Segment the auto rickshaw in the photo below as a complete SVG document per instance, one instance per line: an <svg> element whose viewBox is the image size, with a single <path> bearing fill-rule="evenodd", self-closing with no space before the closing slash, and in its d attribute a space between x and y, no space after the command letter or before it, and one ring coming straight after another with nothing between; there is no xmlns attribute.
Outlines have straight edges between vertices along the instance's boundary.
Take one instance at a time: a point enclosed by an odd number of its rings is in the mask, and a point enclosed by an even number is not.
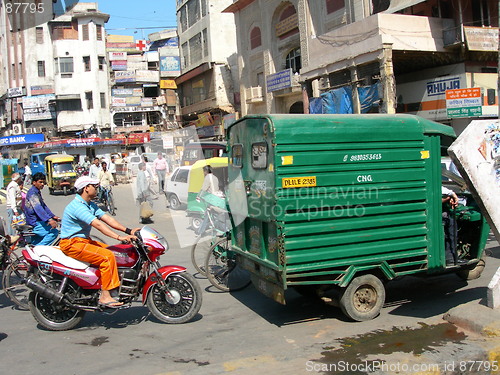
<svg viewBox="0 0 500 375"><path fill-rule="evenodd" d="M54 194L55 191L62 191L65 195L74 190L74 186L77 176L74 165L75 160L73 156L64 154L56 154L54 155L50 155L45 158L46 184L48 186L50 194Z"/></svg>
<svg viewBox="0 0 500 375"><path fill-rule="evenodd" d="M209 164L212 168L213 174L218 178L220 191L225 191L227 187L228 181L227 173L228 173L228 157L215 157L196 161L191 168L190 175L188 181L188 197L186 214L190 219L190 225L193 230L198 230L203 220L203 216L206 209L205 203L196 201L196 198L201 189L204 180L203 167Z"/></svg>
<svg viewBox="0 0 500 375"><path fill-rule="evenodd" d="M490 229L474 198L466 192L456 192L463 203L453 212L458 230L454 251L457 258L450 264L446 258L445 224L441 170L441 147L456 136L451 127L411 115L295 115L248 115L230 125L227 131L229 147L229 190L227 194L233 222L231 250L235 252L238 265L251 273L252 282L259 291L285 305L285 291L292 287L302 294L320 295L327 290L332 290L342 311L352 320L361 321L375 318L385 303L385 283L406 275L426 277L446 273L454 273L467 280L479 277L484 267L483 253Z"/></svg>

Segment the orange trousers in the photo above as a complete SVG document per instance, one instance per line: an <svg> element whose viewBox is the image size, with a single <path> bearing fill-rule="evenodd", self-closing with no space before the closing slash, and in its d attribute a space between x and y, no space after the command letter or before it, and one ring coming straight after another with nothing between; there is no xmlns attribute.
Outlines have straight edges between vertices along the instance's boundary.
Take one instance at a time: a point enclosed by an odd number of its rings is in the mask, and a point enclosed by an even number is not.
<svg viewBox="0 0 500 375"><path fill-rule="evenodd" d="M103 290L110 290L118 287L120 283L115 256L111 251L107 249L105 244L85 238L76 237L69 239L61 239L60 244L60 249L68 256L81 261L86 262L99 267L101 275L101 284Z"/></svg>

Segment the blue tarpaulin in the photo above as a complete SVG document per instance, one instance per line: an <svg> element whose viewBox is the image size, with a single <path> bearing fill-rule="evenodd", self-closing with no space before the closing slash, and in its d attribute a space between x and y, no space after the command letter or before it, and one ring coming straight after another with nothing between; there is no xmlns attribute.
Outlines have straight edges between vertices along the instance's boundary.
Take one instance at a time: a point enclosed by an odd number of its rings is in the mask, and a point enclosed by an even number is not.
<svg viewBox="0 0 500 375"><path fill-rule="evenodd" d="M380 97L379 93L380 83L378 82L370 86L358 87L358 94L361 107L361 113L368 113L373 106L378 104Z"/></svg>
<svg viewBox="0 0 500 375"><path fill-rule="evenodd" d="M320 98L310 98L310 114L353 114L352 91L351 86L344 86L344 87L332 90L322 94Z"/></svg>

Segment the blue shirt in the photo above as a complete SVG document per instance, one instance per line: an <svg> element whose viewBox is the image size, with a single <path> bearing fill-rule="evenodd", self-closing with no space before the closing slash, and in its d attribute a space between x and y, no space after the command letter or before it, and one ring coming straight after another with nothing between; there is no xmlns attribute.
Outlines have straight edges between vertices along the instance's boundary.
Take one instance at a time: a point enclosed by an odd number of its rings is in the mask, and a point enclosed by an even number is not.
<svg viewBox="0 0 500 375"><path fill-rule="evenodd" d="M43 200L40 190L33 185L29 190L26 196L25 205L25 210L26 222L28 225L35 226L39 222L46 222L55 216L47 206Z"/></svg>
<svg viewBox="0 0 500 375"><path fill-rule="evenodd" d="M74 200L70 202L64 211L61 223L61 238L68 239L76 237L89 238L91 229L91 222L96 218L100 219L105 213L93 202L87 203L78 193Z"/></svg>

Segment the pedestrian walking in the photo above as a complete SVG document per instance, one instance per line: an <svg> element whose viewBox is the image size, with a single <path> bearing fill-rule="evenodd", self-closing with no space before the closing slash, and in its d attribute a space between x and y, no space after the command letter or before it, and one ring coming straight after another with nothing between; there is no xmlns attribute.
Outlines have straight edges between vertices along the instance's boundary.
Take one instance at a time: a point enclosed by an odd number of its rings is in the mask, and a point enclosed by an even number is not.
<svg viewBox="0 0 500 375"><path fill-rule="evenodd" d="M24 185L29 186L31 185L32 181L32 171L28 163L29 162L24 162Z"/></svg>
<svg viewBox="0 0 500 375"><path fill-rule="evenodd" d="M12 181L8 185L6 190L7 194L6 204L8 221L7 230L7 234L12 235L17 235L12 225L14 218L19 216L22 212L21 205L22 207L22 198L20 184L21 186L23 182L22 177L19 173L12 173Z"/></svg>
<svg viewBox="0 0 500 375"><path fill-rule="evenodd" d="M117 183L116 174L116 170L115 157L113 156L112 155L111 160L109 167L109 172L111 173L113 180L113 184L116 185Z"/></svg>
<svg viewBox="0 0 500 375"><path fill-rule="evenodd" d="M140 205L140 222L143 223L149 222L152 215L152 211L153 203L151 197L150 187L148 179L146 173L146 167L145 163L140 163L138 167L138 171L136 183L137 195L137 200ZM151 215L145 213L145 211L150 211ZM149 205L149 207L146 206Z"/></svg>
<svg viewBox="0 0 500 375"><path fill-rule="evenodd" d="M154 168L158 178L159 192L161 194L164 190L165 178L167 173L169 172L169 168L168 163L163 157L162 153L158 151L158 157L154 160L153 164L153 168Z"/></svg>

